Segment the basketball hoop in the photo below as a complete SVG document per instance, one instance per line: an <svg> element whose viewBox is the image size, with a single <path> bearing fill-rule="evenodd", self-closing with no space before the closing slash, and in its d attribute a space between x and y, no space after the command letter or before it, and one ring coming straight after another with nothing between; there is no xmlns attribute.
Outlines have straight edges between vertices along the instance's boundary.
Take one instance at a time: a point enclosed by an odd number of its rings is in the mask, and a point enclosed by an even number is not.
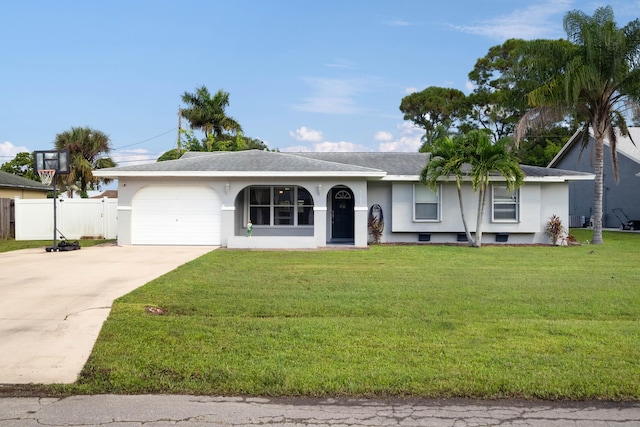
<svg viewBox="0 0 640 427"><path fill-rule="evenodd" d="M53 178L55 174L55 169L41 169L37 171L39 175L42 183L46 185L51 185Z"/></svg>

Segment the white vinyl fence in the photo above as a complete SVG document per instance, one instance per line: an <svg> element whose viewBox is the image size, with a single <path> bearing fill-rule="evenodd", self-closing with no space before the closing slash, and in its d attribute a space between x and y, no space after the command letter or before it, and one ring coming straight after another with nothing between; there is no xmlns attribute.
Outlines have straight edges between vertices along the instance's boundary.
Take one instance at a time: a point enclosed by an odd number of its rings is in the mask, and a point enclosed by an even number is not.
<svg viewBox="0 0 640 427"><path fill-rule="evenodd" d="M58 238L64 237L70 240L85 238L104 239L117 239L117 199L108 198L100 199L58 199L56 203ZM45 240L53 238L53 199L15 199L15 240Z"/></svg>

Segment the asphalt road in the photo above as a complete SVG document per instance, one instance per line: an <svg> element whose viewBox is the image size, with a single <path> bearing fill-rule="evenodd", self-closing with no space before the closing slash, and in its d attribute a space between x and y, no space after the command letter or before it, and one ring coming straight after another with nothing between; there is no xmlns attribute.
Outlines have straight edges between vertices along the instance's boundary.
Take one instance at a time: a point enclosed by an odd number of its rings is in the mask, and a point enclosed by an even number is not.
<svg viewBox="0 0 640 427"><path fill-rule="evenodd" d="M177 426L183 427L206 426L406 426L461 427L484 426L553 427L570 426L609 427L640 426L640 403L609 403L605 402L561 403L510 401L433 400L399 399L387 400L339 399L283 399L187 396L143 395L135 396L99 395L95 396L75 396L61 399L53 398L0 398L0 427L63 426L152 427Z"/></svg>

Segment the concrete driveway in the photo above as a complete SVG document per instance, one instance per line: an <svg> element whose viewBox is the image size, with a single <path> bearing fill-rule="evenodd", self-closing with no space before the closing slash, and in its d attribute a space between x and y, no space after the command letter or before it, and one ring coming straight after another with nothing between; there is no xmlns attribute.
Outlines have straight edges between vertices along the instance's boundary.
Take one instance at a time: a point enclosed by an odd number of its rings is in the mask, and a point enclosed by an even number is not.
<svg viewBox="0 0 640 427"><path fill-rule="evenodd" d="M74 383L92 350L94 343L115 299L176 268L216 248L196 246L190 247L125 246L108 245L84 248L75 251L47 253L44 249L30 249L0 253L0 384L30 384Z"/></svg>

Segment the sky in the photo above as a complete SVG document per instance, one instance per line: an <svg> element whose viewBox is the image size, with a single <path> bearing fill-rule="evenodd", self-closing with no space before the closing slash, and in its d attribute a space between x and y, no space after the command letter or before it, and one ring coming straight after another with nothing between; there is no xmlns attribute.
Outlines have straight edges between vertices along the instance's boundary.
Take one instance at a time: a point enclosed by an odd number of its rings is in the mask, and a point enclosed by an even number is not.
<svg viewBox="0 0 640 427"><path fill-rule="evenodd" d="M205 84L212 94L221 89L229 94L228 115L240 122L246 136L263 140L269 148L290 151L418 151L422 131L403 119L399 106L403 96L433 86L456 88L468 94L473 89L467 78L477 59L509 38L564 38L562 20L567 11L578 9L592 16L597 6L612 5L618 26L625 25L640 15L640 0L611 0L607 3L585 0L459 0L439 1L417 0L147 0L74 1L70 0L0 0L0 164L13 159L18 152L53 149L56 135L74 127L87 126L105 132L111 139L111 157L121 166L155 161L163 153L176 147L181 95Z"/></svg>

